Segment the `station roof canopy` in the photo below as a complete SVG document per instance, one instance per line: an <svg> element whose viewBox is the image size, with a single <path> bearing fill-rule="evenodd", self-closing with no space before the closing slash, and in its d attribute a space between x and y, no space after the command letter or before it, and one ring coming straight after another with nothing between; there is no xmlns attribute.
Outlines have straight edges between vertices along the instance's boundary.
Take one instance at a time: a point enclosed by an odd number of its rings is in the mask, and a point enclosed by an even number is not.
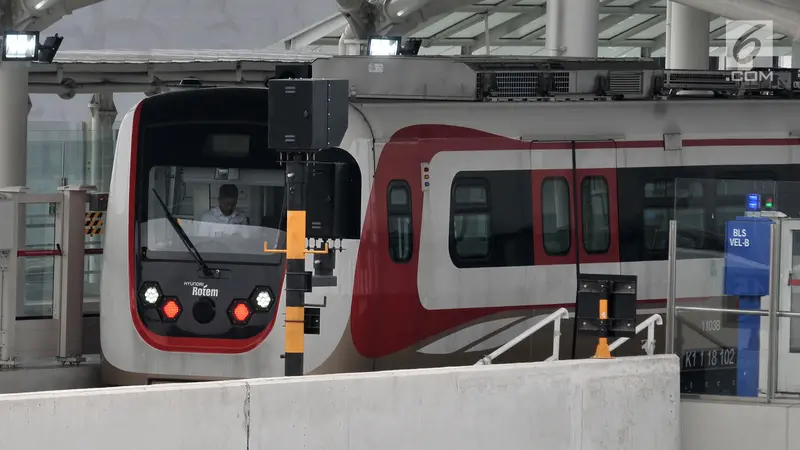
<svg viewBox="0 0 800 450"><path fill-rule="evenodd" d="M545 55L544 49L547 19L546 0L484 0L434 18L418 27L408 36L423 39L420 55L486 54L486 23L488 18L490 53L498 55ZM599 33L599 57L640 57L642 48L648 49L652 57L664 56L664 49L666 41L666 0L661 0L600 0ZM283 43L286 49L336 53L339 38L346 24L345 18L338 13L308 28L284 38ZM712 15L709 26L710 40L710 55L723 57L726 33L726 18ZM781 56L790 53L791 41L783 35L774 34L774 56Z"/></svg>

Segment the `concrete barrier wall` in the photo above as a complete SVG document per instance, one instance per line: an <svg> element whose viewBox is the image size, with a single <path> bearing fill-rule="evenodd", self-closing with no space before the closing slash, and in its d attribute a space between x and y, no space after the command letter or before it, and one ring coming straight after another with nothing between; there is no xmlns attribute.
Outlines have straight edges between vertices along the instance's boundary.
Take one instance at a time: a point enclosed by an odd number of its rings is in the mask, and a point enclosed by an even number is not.
<svg viewBox="0 0 800 450"><path fill-rule="evenodd" d="M682 450L713 450L717 449L734 450L798 450L800 446L800 400L782 400L772 403L733 401L691 400L681 400Z"/></svg>
<svg viewBox="0 0 800 450"><path fill-rule="evenodd" d="M679 450L679 363L675 355L604 360L589 360L308 377L66 391L0 396L0 449L59 450L157 449L184 450L280 449L371 450L417 449L432 450L538 449L553 450Z"/></svg>

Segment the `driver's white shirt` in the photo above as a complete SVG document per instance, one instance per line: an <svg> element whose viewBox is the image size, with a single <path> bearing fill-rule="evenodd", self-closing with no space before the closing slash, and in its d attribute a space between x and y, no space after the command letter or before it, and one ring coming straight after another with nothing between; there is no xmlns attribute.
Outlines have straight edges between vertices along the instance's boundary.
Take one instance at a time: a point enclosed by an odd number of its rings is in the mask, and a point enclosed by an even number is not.
<svg viewBox="0 0 800 450"><path fill-rule="evenodd" d="M238 227L228 227L225 225L248 225L249 221L247 217L235 211L229 216L224 215L218 206L212 208L201 216L201 226L200 231L202 235L214 236L236 232Z"/></svg>

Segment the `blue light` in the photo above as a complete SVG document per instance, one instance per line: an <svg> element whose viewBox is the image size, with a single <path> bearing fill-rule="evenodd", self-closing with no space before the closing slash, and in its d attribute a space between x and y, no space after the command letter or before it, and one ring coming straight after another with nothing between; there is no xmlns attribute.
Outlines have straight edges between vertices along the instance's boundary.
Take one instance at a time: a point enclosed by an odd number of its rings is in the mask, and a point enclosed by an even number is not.
<svg viewBox="0 0 800 450"><path fill-rule="evenodd" d="M761 198L760 194L747 194L746 211L761 211Z"/></svg>

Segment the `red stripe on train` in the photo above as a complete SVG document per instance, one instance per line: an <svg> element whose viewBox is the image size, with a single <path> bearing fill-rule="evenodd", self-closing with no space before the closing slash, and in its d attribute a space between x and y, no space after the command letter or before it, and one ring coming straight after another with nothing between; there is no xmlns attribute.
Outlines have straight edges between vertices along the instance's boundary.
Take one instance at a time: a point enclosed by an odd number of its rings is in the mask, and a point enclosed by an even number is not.
<svg viewBox="0 0 800 450"><path fill-rule="evenodd" d="M389 258L386 207L386 193L391 179L404 179L412 186L421 186L420 163L429 163L436 154L443 151L522 150L560 150L573 148L571 141L549 142L522 141L467 128L445 125L415 125L397 131L385 145L378 161L367 206L360 245L356 263L351 314L351 335L357 351L365 357L379 358L407 348L414 344L476 319L500 312L559 307L560 305L529 305L504 307L460 308L445 310L427 310L421 303L418 290L419 244L422 214L422 191L418 188L412 189L413 254L410 262L399 264ZM755 139L683 139L683 147L742 146L783 146L800 144L800 138L759 138ZM662 140L630 141L605 141L575 142L576 149L630 148L663 148ZM619 261L618 228L614 222L611 250L613 257L587 258L581 255L581 263ZM617 219L616 211L612 211L611 217ZM651 300L657 304L663 300Z"/></svg>

